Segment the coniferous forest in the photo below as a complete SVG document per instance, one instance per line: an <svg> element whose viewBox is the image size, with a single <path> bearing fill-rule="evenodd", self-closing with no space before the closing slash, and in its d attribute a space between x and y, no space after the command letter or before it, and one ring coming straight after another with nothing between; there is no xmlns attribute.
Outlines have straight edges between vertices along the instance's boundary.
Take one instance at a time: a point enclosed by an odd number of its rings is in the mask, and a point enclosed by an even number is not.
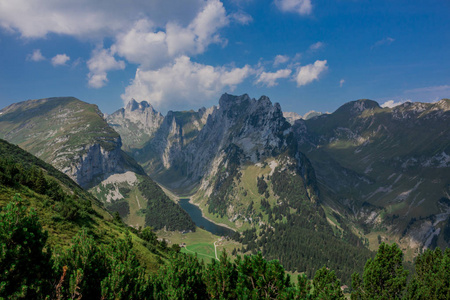
<svg viewBox="0 0 450 300"><path fill-rule="evenodd" d="M135 233L143 239L149 249L158 249L166 252L167 261L155 272L150 273L140 263L135 254L131 233L127 231L124 238L120 238L107 245L99 245L85 227L73 237L71 246L67 248L51 247L47 244L48 233L43 229L37 214L26 206L20 196L15 196L0 213L0 297L4 299L215 299L346 299L334 271L325 266L315 272L312 278L300 274L295 285L278 260L265 260L260 253L251 256L237 257L233 262L224 251L218 261L204 262L191 255L179 253L179 248L166 248L148 227ZM375 257L367 261L362 274L354 273L352 277L351 299L450 299L450 250L427 250L418 256L414 265L414 272L410 274L403 266L403 254L396 244L389 245L382 243Z"/></svg>
<svg viewBox="0 0 450 300"><path fill-rule="evenodd" d="M135 229L123 223L117 212L109 221L103 216L95 199L55 169L12 145L3 142L4 157L0 158L0 186L2 206L0 212L0 299L344 299L347 295L354 299L450 299L450 249L427 250L416 258L412 270L405 269L402 250L395 244L389 245L382 242L375 257L359 264L357 259L329 261L323 261L322 268L315 268L305 263L306 272L293 279L286 271L285 263L289 264L289 260L270 260L271 250L270 245L283 244L289 236L289 223L302 220L289 219L285 226L276 229L286 233L277 240L268 229L262 233L264 241L272 240L277 242L262 245L265 252L232 259L223 251L219 260L203 261L192 255L181 253L179 245L168 246L165 240L159 240L151 227ZM243 235L243 244L250 248L254 233L250 230ZM341 281L337 275L341 270L352 271L351 279ZM318 247L314 251L331 249L318 238ZM307 247L300 246L304 257ZM311 257L320 258L316 253L310 252ZM144 259L152 256L157 262ZM334 251L346 251L338 247ZM309 208L302 205L302 210ZM306 230L303 237L308 237Z"/></svg>

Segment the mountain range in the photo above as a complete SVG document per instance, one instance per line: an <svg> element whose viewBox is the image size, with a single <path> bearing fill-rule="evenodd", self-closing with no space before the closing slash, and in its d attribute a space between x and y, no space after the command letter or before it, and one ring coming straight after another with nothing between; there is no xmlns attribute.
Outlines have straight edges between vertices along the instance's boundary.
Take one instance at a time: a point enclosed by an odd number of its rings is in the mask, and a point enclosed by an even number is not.
<svg viewBox="0 0 450 300"><path fill-rule="evenodd" d="M450 140L449 121L450 99L444 99L435 103L407 103L391 108L382 108L374 101L364 99L346 103L333 113L314 113L304 117L282 111L280 105L263 96L257 100L245 95L237 96L223 94L217 106L188 111L170 111L164 116L155 110L149 102L132 100L125 107L106 117L96 107L74 98L53 98L27 101L11 105L0 111L0 136L52 164L94 195L110 210L119 212L128 224L136 226L149 225L170 230L195 230L192 221L178 205L167 197L156 183L175 194L188 197L203 210L204 215L215 222L225 224L240 233L237 238L242 244L241 253L261 251L268 258L277 258L288 270L297 271L318 269L332 257L337 258L334 268L339 276L347 279L358 263L371 255L367 248L375 249L381 241L397 241L411 259L424 247L448 246L450 242Z"/></svg>

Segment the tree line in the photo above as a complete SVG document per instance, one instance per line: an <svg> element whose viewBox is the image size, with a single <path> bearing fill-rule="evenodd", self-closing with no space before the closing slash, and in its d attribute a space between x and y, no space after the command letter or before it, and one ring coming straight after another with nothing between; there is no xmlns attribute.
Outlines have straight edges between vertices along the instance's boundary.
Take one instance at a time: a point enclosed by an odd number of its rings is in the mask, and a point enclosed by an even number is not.
<svg viewBox="0 0 450 300"><path fill-rule="evenodd" d="M311 279L301 273L295 285L278 260L265 260L261 253L237 258L233 261L223 251L219 261L213 260L209 263L200 262L197 257L179 252L179 247L167 248L166 244L158 241L153 231L148 227L136 233L151 247L165 249L167 259L156 273L148 273L136 257L131 234L127 232L123 238L118 238L108 245L98 245L92 235L85 227L73 238L71 246L65 249L58 247L51 249L46 242L48 235L43 229L35 212L27 207L17 195L13 200L0 210L0 298L11 299L186 299L345 299L341 284L334 271L326 267L319 268ZM450 250L427 250L416 258L414 273L408 283L408 273L403 266L403 253L396 244L389 245L382 243L375 257L366 262L362 275L353 273L351 299L450 299Z"/></svg>

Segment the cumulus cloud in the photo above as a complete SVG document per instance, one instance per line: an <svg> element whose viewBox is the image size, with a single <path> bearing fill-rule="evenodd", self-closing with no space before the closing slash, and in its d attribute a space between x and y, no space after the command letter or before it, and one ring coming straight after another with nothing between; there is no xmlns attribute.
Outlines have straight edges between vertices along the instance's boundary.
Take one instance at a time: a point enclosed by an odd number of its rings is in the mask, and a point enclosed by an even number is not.
<svg viewBox="0 0 450 300"><path fill-rule="evenodd" d="M327 60L316 60L314 64L310 64L299 68L298 71L296 78L297 86L298 87L308 84L315 80L318 80L320 74L327 70L328 68L327 64Z"/></svg>
<svg viewBox="0 0 450 300"><path fill-rule="evenodd" d="M156 26L162 27L170 21L176 20L182 25L188 24L204 4L205 0L173 0L169 1L163 0L134 0L132 5L127 1L93 0L79 0L75 1L69 0L1 0L0 5L0 26L12 31L17 31L24 37L40 38L50 33L63 34L85 38L101 38L107 36L113 36L124 29L131 27L136 21L144 17L153 21Z"/></svg>
<svg viewBox="0 0 450 300"><path fill-rule="evenodd" d="M301 15L308 15L312 13L312 7L311 0L275 0L275 3L280 10L284 12L292 12L297 13Z"/></svg>
<svg viewBox="0 0 450 300"><path fill-rule="evenodd" d="M151 20L145 18L138 20L127 30L117 34L115 43L111 47L111 51L123 57L130 62L139 64L141 69L153 69L162 67L180 55L196 55L204 52L210 44L214 43L225 44L226 40L220 37L217 32L222 28L229 24L229 19L221 2L217 0L209 0L193 19L188 24L184 26L177 22L168 22L164 28L157 27Z"/></svg>
<svg viewBox="0 0 450 300"><path fill-rule="evenodd" d="M273 66L275 67L281 64L287 63L289 60L290 59L289 56L285 55L277 55L274 60Z"/></svg>
<svg viewBox="0 0 450 300"><path fill-rule="evenodd" d="M40 49L36 49L34 50L33 51L31 55L30 53L27 57L27 61L28 60L36 62L40 61L45 60L45 58L42 54Z"/></svg>
<svg viewBox="0 0 450 300"><path fill-rule="evenodd" d="M66 62L70 60L70 57L65 54L58 54L52 58L51 61L51 62L53 66L57 66L66 65Z"/></svg>
<svg viewBox="0 0 450 300"><path fill-rule="evenodd" d="M262 72L259 76L258 78L255 82L255 84L261 83L267 86L268 87L272 87L277 85L278 84L275 80L283 78L288 78L290 75L292 71L289 69L282 69L272 73L274 72Z"/></svg>
<svg viewBox="0 0 450 300"><path fill-rule="evenodd" d="M389 100L387 101L382 104L381 103L381 107L386 108L392 108L402 104L406 102L412 102L409 100L401 100L397 102L396 102L393 100Z"/></svg>
<svg viewBox="0 0 450 300"><path fill-rule="evenodd" d="M345 79L341 79L339 83L339 86L342 87L343 87L344 82L345 84Z"/></svg>
<svg viewBox="0 0 450 300"><path fill-rule="evenodd" d="M172 107L172 105L189 103L191 104L208 101L214 96L225 88L232 90L249 76L253 72L252 68L247 65L241 68L237 68L215 67L192 62L189 57L183 55L175 59L173 63L157 70L144 70L138 69L131 85L126 88L125 93L121 96L126 104L132 98L140 100L150 100L157 108L166 107L169 102Z"/></svg>
<svg viewBox="0 0 450 300"><path fill-rule="evenodd" d="M102 49L97 49L93 51L93 52L91 57L87 63L88 68L90 72L88 74L88 83L90 87L96 88L100 88L104 86L107 82L107 72L113 70L120 70L125 68L125 62L116 60L110 50Z"/></svg>

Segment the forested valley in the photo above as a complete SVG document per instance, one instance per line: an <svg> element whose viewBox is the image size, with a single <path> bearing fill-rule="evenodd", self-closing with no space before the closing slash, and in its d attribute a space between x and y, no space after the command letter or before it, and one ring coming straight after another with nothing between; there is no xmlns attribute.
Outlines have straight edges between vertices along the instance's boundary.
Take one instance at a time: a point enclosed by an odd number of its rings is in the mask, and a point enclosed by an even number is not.
<svg viewBox="0 0 450 300"><path fill-rule="evenodd" d="M47 244L48 233L43 228L35 211L27 207L24 200L17 195L0 211L0 297L6 299L209 299L345 299L343 289L350 294L352 299L448 299L450 295L450 250L427 250L416 258L413 272L409 273L403 266L403 254L396 244L381 244L375 257L366 261L363 274L353 273L351 288L341 288L341 284L334 271L325 266L315 272L314 276L310 278L305 274L299 275L295 285L278 260L265 260L260 253L251 256L237 257L233 262L224 251L218 261L204 262L191 255L179 253L179 247L168 248L164 241L159 242L151 229L147 227L142 230L127 229L124 238L116 239L108 245L99 245L92 234L85 227L74 236L69 248L52 247ZM145 241L146 247L152 251L165 253L165 263L155 272L150 272L138 262L131 234L136 234Z"/></svg>
<svg viewBox="0 0 450 300"><path fill-rule="evenodd" d="M0 182L3 195L20 190L26 199L17 193L3 205L0 214L0 298L5 299L345 299L345 294L353 299L448 299L450 295L450 249L427 250L417 257L412 272L407 271L403 265L403 254L396 244L389 245L382 243L375 257L366 261L362 274L352 274L351 286L343 286L331 265L340 266L336 262L324 263L323 267L313 272L302 273L294 281L278 260L267 260L259 253L232 259L223 251L219 260L203 261L192 255L181 253L178 245L168 246L164 239L159 241L151 228L135 229L124 224L118 214L109 222L124 233L105 242L102 237L106 233L97 229L91 216L97 214L88 200L73 200L84 195L69 195L56 179L48 178L50 172L25 164L17 164L3 158L0 162ZM52 211L51 222L55 222L63 230L73 222L78 223L80 229L65 247L49 239L49 234L41 224L48 208ZM142 251L135 239L140 239L147 255L151 253L157 256L157 267L150 268L142 260ZM35 197L43 203L39 215L32 205ZM64 175L59 182L66 182Z"/></svg>

